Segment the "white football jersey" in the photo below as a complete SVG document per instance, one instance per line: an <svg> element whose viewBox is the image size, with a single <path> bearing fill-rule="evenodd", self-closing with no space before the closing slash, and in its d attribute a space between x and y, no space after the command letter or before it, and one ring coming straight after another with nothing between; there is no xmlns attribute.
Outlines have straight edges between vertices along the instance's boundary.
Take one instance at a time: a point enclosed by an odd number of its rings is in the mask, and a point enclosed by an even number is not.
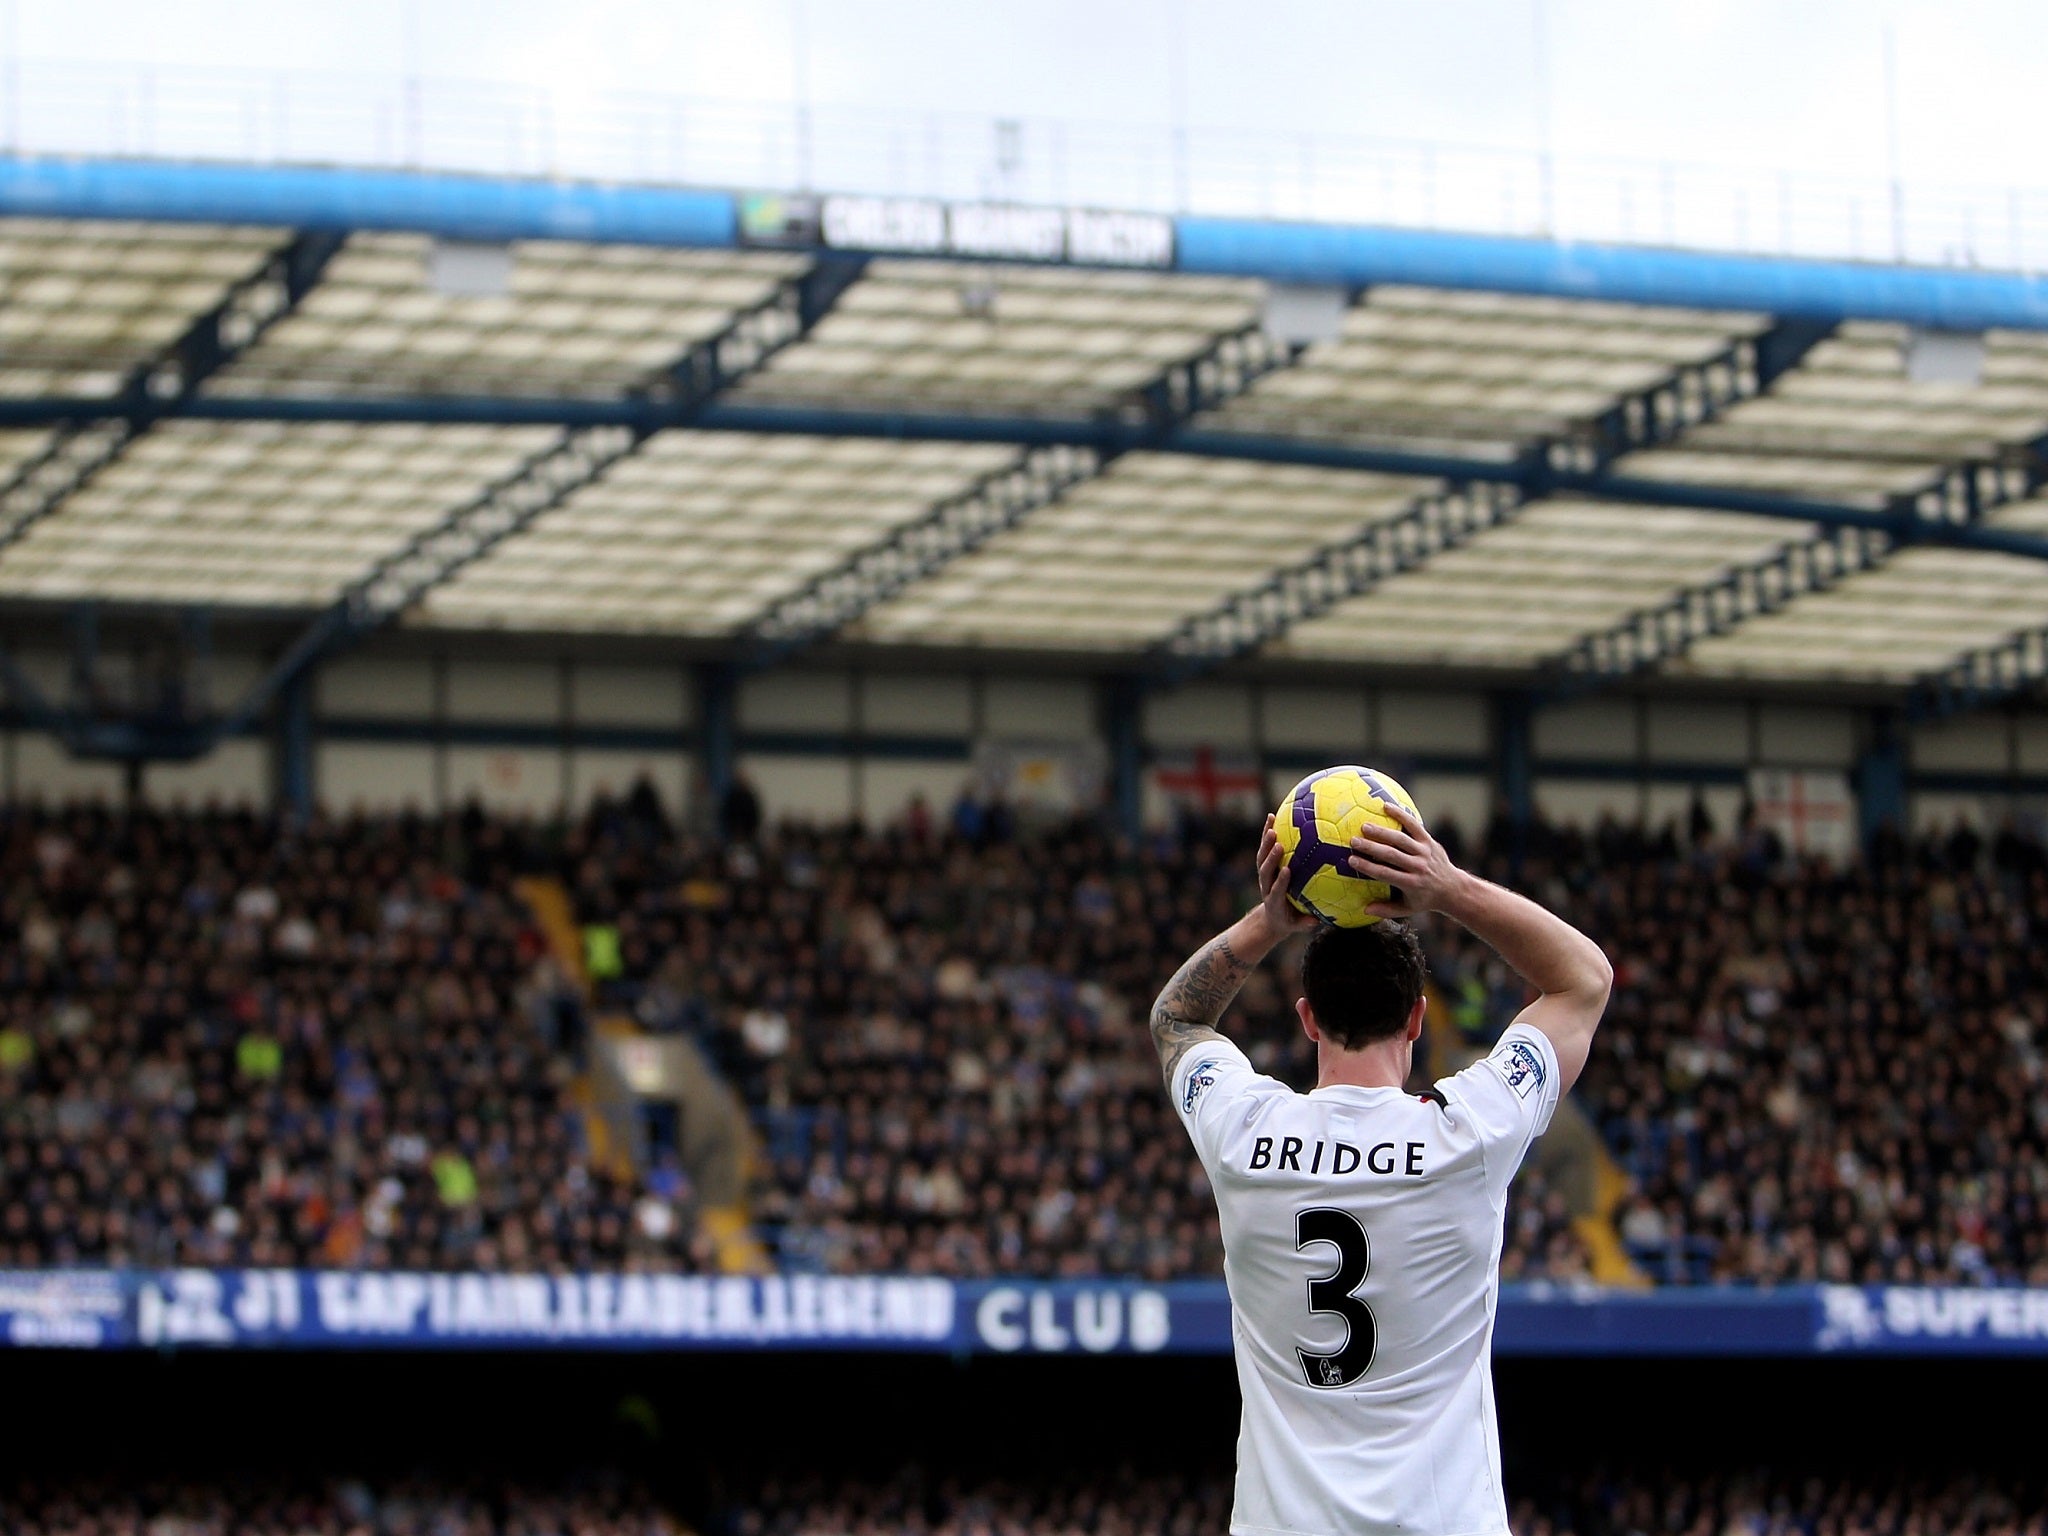
<svg viewBox="0 0 2048 1536"><path fill-rule="evenodd" d="M1211 1180L1219 1210L1242 1408L1232 1532L1320 1536L1503 1536L1507 1531L1490 1363L1507 1190L1533 1139L1548 1127L1559 1092L1555 1050L1539 1031L1518 1023L1481 1059L1421 1098L1393 1088L1323 1087L1304 1095L1256 1071L1235 1044L1205 1041L1186 1053L1173 1075L1172 1096Z"/></svg>

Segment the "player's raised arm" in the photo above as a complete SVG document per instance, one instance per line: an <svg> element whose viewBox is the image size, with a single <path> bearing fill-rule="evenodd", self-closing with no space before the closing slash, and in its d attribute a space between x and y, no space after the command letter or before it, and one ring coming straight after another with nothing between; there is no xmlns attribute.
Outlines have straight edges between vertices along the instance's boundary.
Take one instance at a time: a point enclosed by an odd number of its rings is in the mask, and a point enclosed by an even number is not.
<svg viewBox="0 0 2048 1536"><path fill-rule="evenodd" d="M1154 1002L1149 1027L1170 1090L1176 1065L1190 1048L1203 1041L1223 1038L1214 1027L1251 972L1289 934L1315 922L1289 905L1282 868L1284 857L1275 836L1272 816L1267 817L1260 845L1258 875L1261 904L1201 948L1178 969Z"/></svg>
<svg viewBox="0 0 2048 1536"><path fill-rule="evenodd" d="M1520 976L1541 993L1516 1019L1546 1035L1557 1054L1561 1091L1569 1090L1582 1070L1611 989L1613 973L1606 956L1590 938L1531 900L1458 869L1416 816L1396 803L1385 808L1402 823L1398 829L1367 825L1353 843L1352 868L1359 874L1397 886L1402 900L1372 907L1378 915L1402 917L1421 911L1437 911L1456 920L1497 951Z"/></svg>

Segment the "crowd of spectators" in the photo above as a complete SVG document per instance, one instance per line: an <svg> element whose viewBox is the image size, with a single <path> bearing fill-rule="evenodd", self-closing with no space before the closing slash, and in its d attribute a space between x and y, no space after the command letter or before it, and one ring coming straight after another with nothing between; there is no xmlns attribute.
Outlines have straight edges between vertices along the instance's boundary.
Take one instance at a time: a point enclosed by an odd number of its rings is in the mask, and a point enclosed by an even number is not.
<svg viewBox="0 0 2048 1536"><path fill-rule="evenodd" d="M1766 833L1688 845L1608 827L1590 837L1554 836L1524 871L1536 892L1598 936L1616 962L1616 992L1578 1095L1635 1188L1618 1219L1622 1237L1644 1266L1664 1281L2048 1282L2048 1090L2041 1053L2048 1047L2048 871L2040 845L2007 834L1988 844L1966 830L1910 848L1894 840L1847 868L1788 858ZM1489 963L1442 935L1448 963L1483 976Z"/></svg>
<svg viewBox="0 0 2048 1536"><path fill-rule="evenodd" d="M1637 1472L1592 1474L1541 1496L1515 1498L1509 1522L1516 1536L1934 1536L2041 1536L2048 1531L2048 1506L2037 1477L2016 1481L1983 1475L1932 1477L1907 1474L1820 1475L1752 1468L1709 1475Z"/></svg>
<svg viewBox="0 0 2048 1536"><path fill-rule="evenodd" d="M291 827L249 816L77 811L12 811L0 825L0 1267L90 1263L520 1268L690 1263L689 1224L671 1208L684 1192L632 1187L591 1166L563 1088L570 1068L552 1039L561 987L512 882L522 856L505 829L478 815Z"/></svg>
<svg viewBox="0 0 2048 1536"><path fill-rule="evenodd" d="M1792 1475L1745 1470L1708 1476L1645 1471L1596 1474L1531 1495L1517 1493L1511 1476L1513 1536L1932 1536L2045 1536L2048 1510L2038 1486L2021 1491L1994 1477L1916 1478L1904 1475ZM930 1480L908 1471L889 1483L811 1480L766 1490L734 1520L730 1536L1211 1536L1228 1528L1231 1490L1227 1475L1048 1479L1025 1481Z"/></svg>
<svg viewBox="0 0 2048 1536"><path fill-rule="evenodd" d="M362 1480L296 1484L285 1481L29 1482L0 1489L0 1527L13 1536L683 1536L688 1529L645 1492L610 1479L587 1480L580 1485L532 1489L421 1478L376 1487Z"/></svg>
<svg viewBox="0 0 2048 1536"><path fill-rule="evenodd" d="M760 1109L774 1174L758 1205L789 1264L840 1269L1171 1276L1216 1271L1220 1257L1208 1187L1162 1099L1142 1019L1160 979L1247 903L1251 826L1197 823L1136 843L1079 822L1019 835L1005 822L781 829L752 844L676 839L617 813L572 840L564 863L583 913L612 936L611 996L653 1027L697 1030ZM1651 835L1606 824L1590 835L1538 831L1515 879L1594 934L1617 961L1617 991L1579 1096L1634 1185L1619 1226L1638 1263L1660 1281L2048 1279L2048 1104L2040 1072L2048 1024L2048 877L2039 845L2008 834L1989 846L1968 832L1910 847L1893 840L1846 867L1793 857L1754 827L1720 839L1698 824ZM1451 924L1425 919L1449 1044L1489 1040L1525 1001L1515 977ZM1504 1276L1575 1279L1588 1270L1565 1195L1528 1173L1509 1212ZM1227 1022L1263 1068L1306 1087L1314 1057L1292 1018L1280 969L1255 973ZM1464 851L1478 868L1506 877L1505 837Z"/></svg>
<svg viewBox="0 0 2048 1536"><path fill-rule="evenodd" d="M1132 842L1085 820L1022 831L1007 814L710 837L676 833L644 796L603 804L577 826L518 830L479 815L294 825L242 815L13 810L0 829L0 1268L77 1262L442 1268L693 1267L706 1261L686 1178L667 1160L629 1179L590 1158L569 1089L581 1010L514 885L522 870L558 872L581 921L597 1006L695 1036L753 1107L765 1152L753 1210L784 1265L850 1272L1204 1275L1221 1266L1209 1188L1160 1091L1143 1015L1163 977L1248 901L1252 826L1201 822ZM1767 834L1539 832L1523 846L1518 882L1596 935L1617 963L1614 1000L1577 1097L1630 1182L1617 1227L1638 1264L1659 1281L2048 1281L2048 864L2038 843L1960 833L1840 867L1788 857ZM1520 984L1468 936L1428 923L1439 1003L1429 1059L1450 1066L1495 1034L1524 1000ZM1529 1171L1509 1208L1504 1276L1572 1280L1588 1271L1568 1189ZM1226 1023L1264 1069L1306 1087L1315 1061L1291 1014L1283 962L1254 974ZM1503 838L1460 850L1481 870L1507 874Z"/></svg>
<svg viewBox="0 0 2048 1536"><path fill-rule="evenodd" d="M0 1526L15 1536L687 1536L694 1530L659 1499L626 1480L599 1476L547 1488L417 1477L381 1485L358 1479L294 1484L283 1480L28 1482L0 1490ZM1560 1476L1535 1493L1509 1477L1513 1536L1958 1536L2048 1536L2048 1505L2038 1484L1988 1475L1938 1477L1902 1472L1816 1475L1748 1468L1711 1474L1635 1469ZM770 1479L711 1511L704 1536L1218 1536L1228 1528L1232 1492L1228 1469L1193 1475L1083 1474L1001 1478L926 1475L913 1465L885 1481L808 1475Z"/></svg>
<svg viewBox="0 0 2048 1536"><path fill-rule="evenodd" d="M1182 1275L1218 1272L1222 1260L1208 1184L1164 1098L1144 1019L1163 976L1242 909L1249 866L1247 828L1201 828L1136 847L1081 821L1023 836L969 837L910 820L889 830L785 828L760 846L654 836L629 818L604 821L570 844L566 867L582 915L613 930L618 964L606 994L654 1028L696 1028L760 1112L773 1174L755 1204L790 1264L846 1271ZM1301 1033L1259 1028L1253 1057L1298 1081L1313 1072L1313 1054ZM1268 968L1249 982L1241 1007L1263 1021L1286 1007L1282 980Z"/></svg>

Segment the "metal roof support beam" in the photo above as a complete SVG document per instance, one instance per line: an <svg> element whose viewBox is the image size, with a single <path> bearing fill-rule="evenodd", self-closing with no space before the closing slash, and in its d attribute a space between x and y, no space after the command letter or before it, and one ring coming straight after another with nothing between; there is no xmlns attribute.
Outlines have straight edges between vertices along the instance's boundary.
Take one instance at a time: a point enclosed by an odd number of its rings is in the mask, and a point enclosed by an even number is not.
<svg viewBox="0 0 2048 1536"><path fill-rule="evenodd" d="M1158 682L1177 685L1254 651L1349 598L1356 597L1513 518L1528 499L1518 487L1500 482L1459 481L1421 496L1398 516L1367 526L1344 541L1329 546L1183 623L1151 653Z"/></svg>
<svg viewBox="0 0 2048 1536"><path fill-rule="evenodd" d="M919 414L732 403L719 396L689 419L702 429L919 441L982 442L1090 448L1107 457L1137 447L1204 457L1513 484L1536 493L1571 494L1660 506L1745 513L1803 522L1893 532L1901 523L1896 513L1786 493L1656 480L1604 471L1567 470L1533 458L1495 459L1426 454L1184 426L1163 435L1145 421L1040 419ZM215 420L398 422L441 424L624 426L649 433L673 422L674 411L648 398L609 401L252 399L203 397L190 403L184 415ZM2048 536L1965 521L1920 526L1921 541L2048 561ZM105 411L104 401L0 402L0 425L39 423Z"/></svg>
<svg viewBox="0 0 2048 1536"><path fill-rule="evenodd" d="M1869 715L1869 741L1855 764L1853 779L1857 798L1860 841L1865 850L1871 849L1881 833L1902 834L1906 828L1908 782L1904 735L1896 708L1878 708Z"/></svg>
<svg viewBox="0 0 2048 1536"><path fill-rule="evenodd" d="M647 389L634 396L654 408L652 416L627 423L643 428L691 425L715 399L782 350L807 336L865 269L866 257L827 254L819 257L803 275L779 285L766 300L739 312L723 329L692 348Z"/></svg>
<svg viewBox="0 0 2048 1536"><path fill-rule="evenodd" d="M1687 430L1713 419L1730 407L1760 394L1836 328L1830 323L1782 320L1758 336L1738 338L1709 358L1681 364L1652 385L1628 394L1592 422L1590 436L1553 444L1550 463L1559 471L1597 472L1625 454L1673 443Z"/></svg>
<svg viewBox="0 0 2048 1536"><path fill-rule="evenodd" d="M394 621L438 586L605 474L661 427L689 424L716 396L809 332L863 269L864 258L825 257L696 345L636 398L637 416L629 423L605 422L568 427L560 438L378 562L309 625L270 668L227 712L173 738L157 739L134 722L106 741L66 738L75 753L137 757L193 757L248 727L315 663Z"/></svg>
<svg viewBox="0 0 2048 1536"><path fill-rule="evenodd" d="M312 699L313 681L309 668L295 675L280 695L275 747L275 773L274 800L279 806L302 818L314 810L314 743Z"/></svg>
<svg viewBox="0 0 2048 1536"><path fill-rule="evenodd" d="M194 321L185 332L134 371L111 400L98 403L100 415L58 423L49 442L0 486L0 552L14 544L119 458L133 440L160 419L186 409L206 382L300 304L343 242L343 235L301 232L228 289L221 302Z"/></svg>
<svg viewBox="0 0 2048 1536"><path fill-rule="evenodd" d="M1829 528L1811 538L1787 544L1759 560L1729 569L1711 581L1680 589L1660 604L1633 613L1609 628L1583 637L1562 660L1570 679L1560 691L1569 696L1624 678L1684 655L1699 639L1727 632L1754 615L1775 612L1800 595L1832 587L1845 576L1873 567L1888 555L1894 544L1889 535L1861 529Z"/></svg>
<svg viewBox="0 0 2048 1536"><path fill-rule="evenodd" d="M873 608L981 546L1102 471L1111 459L1129 448L1164 448L1194 415L1244 393L1262 376L1293 363L1303 349L1270 337L1261 327L1252 326L1221 336L1196 356L1173 363L1138 393L1143 413L1102 446L1057 442L1027 448L1013 464L992 473L772 604L742 630L746 666L758 668L782 662L796 651L846 629Z"/></svg>
<svg viewBox="0 0 2048 1536"><path fill-rule="evenodd" d="M1535 818L1533 725L1536 703L1526 690L1496 692L1491 701L1495 790L1505 811L1510 844L1507 851L1512 871L1519 877L1527 850L1528 832Z"/></svg>
<svg viewBox="0 0 2048 1536"><path fill-rule="evenodd" d="M2048 626L2020 631L2001 641L1971 651L1918 679L1909 697L1907 718L1918 721L1937 720L2031 695L2048 682Z"/></svg>
<svg viewBox="0 0 2048 1536"><path fill-rule="evenodd" d="M1737 402L1756 396L1835 329L1831 323L1782 320L1756 338L1742 338L1708 360L1682 365L1648 388L1627 397L1595 422L1590 438L1542 441L1514 460L1476 466L1406 455L1359 455L1380 460L1353 467L1446 476L1447 489L1422 498L1400 518L1372 529L1188 621L1164 643L1163 682L1178 683L1251 652L1332 605L1514 516L1530 502L1559 492L1616 496L1647 491L1678 501L1756 498L1755 494L1611 479L1607 471L1614 458L1661 444ZM1816 519L1827 532L1818 543L1872 541L1887 535L1837 527L1832 514L1851 510L1825 506ZM1187 433L1174 444L1184 451L1224 453L1242 445L1233 435ZM1975 523L1978 501L1967 519L1943 516L1944 524ZM1783 511L1792 498L1767 498ZM1475 497L1474 484L1489 488Z"/></svg>
<svg viewBox="0 0 2048 1536"><path fill-rule="evenodd" d="M841 631L866 612L1019 523L1099 471L1103 459L1091 449L1056 446L1029 449L1016 461L982 477L969 487L781 599L746 628L747 665L757 668L777 663L799 649Z"/></svg>
<svg viewBox="0 0 2048 1536"><path fill-rule="evenodd" d="M1607 628L1582 637L1558 662L1564 676L1548 692L1552 701L1578 697L1682 657L1701 639L1727 633L1753 617L1778 611L1802 596L1831 588L1843 579L1881 564L1898 548L1921 541L1955 542L1954 533L1976 529L1986 511L2029 494L2038 480L2033 470L1997 464L1949 466L1933 484L1914 495L1898 498L1880 525L1823 524L1806 538L1788 543L1759 559L1729 568L1710 580L1679 589L1662 602L1630 614Z"/></svg>
<svg viewBox="0 0 2048 1536"><path fill-rule="evenodd" d="M1117 830L1130 837L1139 837L1143 828L1143 704L1145 688L1144 679L1126 674L1109 677L1103 686L1102 715L1109 752L1110 788L1109 803Z"/></svg>
<svg viewBox="0 0 2048 1536"><path fill-rule="evenodd" d="M736 670L728 663L715 662L702 665L697 672L700 731L700 757L712 818L721 819L736 775L738 690Z"/></svg>

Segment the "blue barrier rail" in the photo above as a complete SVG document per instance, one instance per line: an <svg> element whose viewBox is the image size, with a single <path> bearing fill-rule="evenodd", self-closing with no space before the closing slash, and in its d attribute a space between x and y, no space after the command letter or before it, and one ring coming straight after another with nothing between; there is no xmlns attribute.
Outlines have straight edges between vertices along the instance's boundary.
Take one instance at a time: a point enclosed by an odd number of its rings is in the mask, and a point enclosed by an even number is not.
<svg viewBox="0 0 2048 1536"><path fill-rule="evenodd" d="M296 229L414 231L455 239L494 241L535 238L726 248L736 242L736 204L727 192L510 179L458 174L0 156L0 215L272 225Z"/></svg>
<svg viewBox="0 0 2048 1536"><path fill-rule="evenodd" d="M973 1280L890 1276L507 1275L192 1269L164 1271L75 1269L0 1272L0 1341L15 1347L132 1348L835 1350L948 1354L1229 1354L1231 1309L1221 1282ZM1502 1289L1495 1348L1501 1356L1603 1356L2048 1355L2048 1289L1814 1286L1776 1289L1678 1288L1642 1294L1523 1284Z"/></svg>
<svg viewBox="0 0 2048 1536"><path fill-rule="evenodd" d="M1189 217L1176 220L1177 266L1182 270L1218 274L1251 274L1293 282L1352 286L1394 282L1573 298L1750 311L1785 317L1885 319L1944 329L2048 328L2048 277L1851 262L1750 256L1383 228L1327 226Z"/></svg>
<svg viewBox="0 0 2048 1536"><path fill-rule="evenodd" d="M2016 273L1727 254L1396 228L1184 216L1172 219L1172 266L1185 271L1348 286L1394 282L1749 311L1824 319L1873 318L1951 329L2048 328L2048 277ZM466 239L551 238L709 247L733 247L741 237L739 197L724 191L520 179L446 173L0 155L0 215L267 224L287 228L406 230Z"/></svg>

